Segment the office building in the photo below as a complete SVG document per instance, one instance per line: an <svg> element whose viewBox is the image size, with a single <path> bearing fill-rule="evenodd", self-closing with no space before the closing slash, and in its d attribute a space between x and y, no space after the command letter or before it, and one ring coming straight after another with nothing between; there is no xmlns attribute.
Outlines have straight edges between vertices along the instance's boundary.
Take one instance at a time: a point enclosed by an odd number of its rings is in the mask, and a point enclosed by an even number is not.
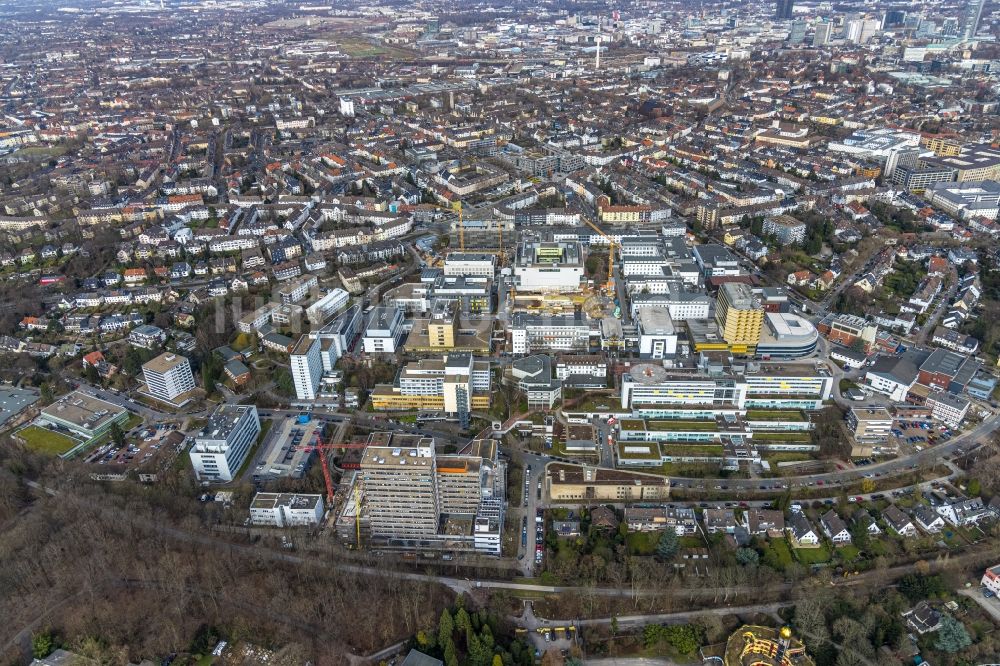
<svg viewBox="0 0 1000 666"><path fill-rule="evenodd" d="M525 242L518 246L514 264L514 272L515 286L518 291L541 292L574 292L579 290L584 268L584 260L580 243L567 241L559 242Z"/></svg>
<svg viewBox="0 0 1000 666"><path fill-rule="evenodd" d="M430 410L441 411L462 421L474 410L488 409L490 402L491 376L488 361L475 359L471 354L455 352L440 359L424 359L406 364L400 371L393 385L382 384L375 386L371 394L372 405L377 410Z"/></svg>
<svg viewBox="0 0 1000 666"><path fill-rule="evenodd" d="M818 331L809 320L794 314L778 312L766 312L759 342L755 350L757 357L765 360L772 359L790 359L806 357L815 352L819 337Z"/></svg>
<svg viewBox="0 0 1000 666"><path fill-rule="evenodd" d="M227 482L232 481L253 447L261 430L257 409L254 405L243 405L223 404L216 408L210 417L208 422L195 437L190 453L193 468L198 481L217 482Z"/></svg>
<svg viewBox="0 0 1000 666"><path fill-rule="evenodd" d="M776 9L775 18L778 20L790 20L793 16L794 0L776 0Z"/></svg>
<svg viewBox="0 0 1000 666"><path fill-rule="evenodd" d="M526 396L528 407L539 407L548 409L561 399L562 379L553 379L551 357L544 355L535 355L512 360L504 381L517 387Z"/></svg>
<svg viewBox="0 0 1000 666"><path fill-rule="evenodd" d="M636 323L639 336L639 356L643 359L662 359L673 358L677 352L677 344L678 336L668 309L655 307L644 307L639 310Z"/></svg>
<svg viewBox="0 0 1000 666"><path fill-rule="evenodd" d="M974 38L978 30L986 0L966 0L965 6L962 11L961 19L962 35L964 39L969 39Z"/></svg>
<svg viewBox="0 0 1000 666"><path fill-rule="evenodd" d="M256 526L293 527L303 527L319 525L322 520L325 507L322 495L316 494L292 494L259 492L254 497L250 506L250 522Z"/></svg>
<svg viewBox="0 0 1000 666"><path fill-rule="evenodd" d="M451 252L445 257L444 266L444 275L448 277L474 277L490 279L494 278L496 257L492 254L468 252Z"/></svg>
<svg viewBox="0 0 1000 666"><path fill-rule="evenodd" d="M804 42L808 25L806 21L799 20L792 22L787 40L789 44L796 45Z"/></svg>
<svg viewBox="0 0 1000 666"><path fill-rule="evenodd" d="M760 340L764 311L759 300L747 284L730 282L723 284L719 291L716 310L716 320L721 335L734 353L753 353Z"/></svg>
<svg viewBox="0 0 1000 666"><path fill-rule="evenodd" d="M348 305L350 298L348 292L340 288L336 288L306 308L306 316L310 323L314 325L318 325L322 324L329 318Z"/></svg>
<svg viewBox="0 0 1000 666"><path fill-rule="evenodd" d="M321 353L321 339L304 334L299 337L290 355L290 366L297 399L302 400L315 400L317 393L324 368Z"/></svg>
<svg viewBox="0 0 1000 666"><path fill-rule="evenodd" d="M831 39L833 24L827 21L822 21L815 24L815 29L812 46L819 47L829 44Z"/></svg>
<svg viewBox="0 0 1000 666"><path fill-rule="evenodd" d="M519 355L547 351L589 351L591 338L599 333L590 320L581 314L545 316L523 313L516 313L512 319L509 329L511 354Z"/></svg>
<svg viewBox="0 0 1000 666"><path fill-rule="evenodd" d="M113 424L123 425L128 419L128 410L80 391L74 391L61 397L41 410L39 417L40 424L47 424L62 428L84 441L88 442L109 432Z"/></svg>
<svg viewBox="0 0 1000 666"><path fill-rule="evenodd" d="M885 407L876 407L868 408L854 407L849 410L847 417L847 426L853 435L852 457L861 457L871 455L874 447L888 444L893 424L893 418Z"/></svg>
<svg viewBox="0 0 1000 666"><path fill-rule="evenodd" d="M181 396L193 390L195 385L189 361L185 357L171 353L164 353L142 365L143 374L146 385L146 391L151 397L164 402L173 403Z"/></svg>
<svg viewBox="0 0 1000 666"><path fill-rule="evenodd" d="M403 311L395 307L377 307L368 314L363 341L363 348L366 353L377 354L393 354L399 349L405 335Z"/></svg>
<svg viewBox="0 0 1000 666"><path fill-rule="evenodd" d="M365 505L367 510L372 538L415 540L434 538L438 532L439 507L437 494L434 444L432 438L420 438L404 446L369 446L365 448L360 465Z"/></svg>

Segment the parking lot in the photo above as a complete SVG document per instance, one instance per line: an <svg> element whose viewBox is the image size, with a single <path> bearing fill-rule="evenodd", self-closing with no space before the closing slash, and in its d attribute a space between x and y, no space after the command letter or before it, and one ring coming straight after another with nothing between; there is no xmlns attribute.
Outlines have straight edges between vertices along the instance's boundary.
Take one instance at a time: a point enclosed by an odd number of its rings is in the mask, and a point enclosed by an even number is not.
<svg viewBox="0 0 1000 666"><path fill-rule="evenodd" d="M948 441L953 435L952 431L942 424L936 424L926 421L898 421L891 432L891 439L897 448L898 455L909 455L923 450L940 442Z"/></svg>
<svg viewBox="0 0 1000 666"><path fill-rule="evenodd" d="M140 427L126 434L126 446L119 447L113 442L109 442L95 450L86 458L86 462L93 464L132 467L142 466L154 459L163 448L173 449L184 440L183 434L178 431L179 424L175 422Z"/></svg>

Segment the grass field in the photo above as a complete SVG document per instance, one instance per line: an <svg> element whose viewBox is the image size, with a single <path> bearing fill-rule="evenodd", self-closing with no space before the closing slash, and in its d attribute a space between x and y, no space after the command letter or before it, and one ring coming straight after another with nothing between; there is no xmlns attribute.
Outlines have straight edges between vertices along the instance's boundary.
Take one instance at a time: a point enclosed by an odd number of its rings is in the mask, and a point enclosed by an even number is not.
<svg viewBox="0 0 1000 666"><path fill-rule="evenodd" d="M767 547L764 553L763 561L770 567L783 571L793 562L793 557L790 549L786 541L782 538L778 539L769 539Z"/></svg>
<svg viewBox="0 0 1000 666"><path fill-rule="evenodd" d="M391 46L373 43L359 37L337 35L338 49L350 57L358 58L381 57L389 57L401 59L412 59L415 55L408 50Z"/></svg>
<svg viewBox="0 0 1000 666"><path fill-rule="evenodd" d="M840 559L845 562L852 562L857 559L860 553L858 547L852 544L849 544L840 548L836 549L836 551Z"/></svg>
<svg viewBox="0 0 1000 666"><path fill-rule="evenodd" d="M38 426L31 425L21 430L16 434L26 442L26 446L34 451L51 455L62 455L76 446L78 442L64 435Z"/></svg>
<svg viewBox="0 0 1000 666"><path fill-rule="evenodd" d="M817 548L799 548L795 549L795 557L803 564L807 565L825 563L830 560L830 553L828 549L824 544Z"/></svg>

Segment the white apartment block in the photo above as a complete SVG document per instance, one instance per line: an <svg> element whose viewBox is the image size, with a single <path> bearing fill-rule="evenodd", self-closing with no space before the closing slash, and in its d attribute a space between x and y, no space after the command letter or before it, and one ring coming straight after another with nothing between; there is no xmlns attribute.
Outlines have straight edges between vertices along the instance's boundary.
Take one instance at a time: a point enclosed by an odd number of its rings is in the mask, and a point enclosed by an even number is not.
<svg viewBox="0 0 1000 666"><path fill-rule="evenodd" d="M160 400L170 402L182 394L194 389L195 385L189 361L185 357L170 353L164 353L142 365L144 379L149 394Z"/></svg>
<svg viewBox="0 0 1000 666"><path fill-rule="evenodd" d="M296 397L300 400L315 400L323 372L323 363L321 357L321 341L306 334L302 334L299 338L290 355L290 367L296 393Z"/></svg>
<svg viewBox="0 0 1000 666"><path fill-rule="evenodd" d="M307 274L279 288L278 293L283 304L291 304L296 303L304 299L309 295L310 291L318 287L318 280L316 276L311 274Z"/></svg>
<svg viewBox="0 0 1000 666"><path fill-rule="evenodd" d="M350 299L349 293L340 288L336 288L306 308L306 316L310 323L317 325L324 323L326 319L338 312L348 304Z"/></svg>

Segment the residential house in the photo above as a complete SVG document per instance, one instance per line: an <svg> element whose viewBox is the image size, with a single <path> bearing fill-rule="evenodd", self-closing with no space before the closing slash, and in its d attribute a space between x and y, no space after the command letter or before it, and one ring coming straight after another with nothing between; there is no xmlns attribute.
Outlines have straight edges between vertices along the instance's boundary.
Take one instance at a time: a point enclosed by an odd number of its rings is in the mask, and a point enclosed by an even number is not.
<svg viewBox="0 0 1000 666"><path fill-rule="evenodd" d="M878 525L874 517L864 508L858 507L851 517L852 523L862 529L870 536L875 537L881 535L882 530Z"/></svg>
<svg viewBox="0 0 1000 666"><path fill-rule="evenodd" d="M915 507L912 512L913 517L917 526L926 533L935 534L939 532L945 527L946 523L943 517L936 512L929 506L921 504Z"/></svg>
<svg viewBox="0 0 1000 666"><path fill-rule="evenodd" d="M888 528L900 536L907 538L917 536L917 529L913 523L907 515L894 505L889 505L882 513L882 517Z"/></svg>
<svg viewBox="0 0 1000 666"><path fill-rule="evenodd" d="M733 534L737 525L733 509L720 509L706 508L703 513L703 522L705 526L706 532L710 534L721 533Z"/></svg>
<svg viewBox="0 0 1000 666"><path fill-rule="evenodd" d="M820 523L824 534L837 546L842 546L852 543L852 537L845 523L836 512L835 510L831 509L821 516Z"/></svg>
<svg viewBox="0 0 1000 666"><path fill-rule="evenodd" d="M813 547L819 545L819 536L805 515L800 511L794 511L787 522L786 528L794 547Z"/></svg>
<svg viewBox="0 0 1000 666"><path fill-rule="evenodd" d="M744 526L750 535L757 536L767 536L773 538L777 538L783 535L785 527L785 522L783 513L777 510L761 509L752 508L744 511Z"/></svg>

